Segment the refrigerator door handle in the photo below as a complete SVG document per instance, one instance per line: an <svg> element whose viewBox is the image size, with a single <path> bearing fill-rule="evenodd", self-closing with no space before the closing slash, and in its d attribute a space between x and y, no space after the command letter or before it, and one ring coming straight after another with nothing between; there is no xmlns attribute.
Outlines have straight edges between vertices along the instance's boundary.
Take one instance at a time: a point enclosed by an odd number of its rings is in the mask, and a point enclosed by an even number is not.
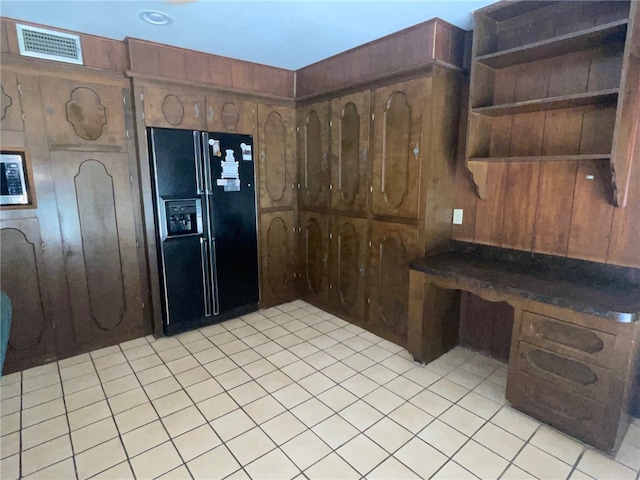
<svg viewBox="0 0 640 480"><path fill-rule="evenodd" d="M204 187L203 172L202 155L200 145L199 132L193 132L193 140L195 155L195 164L196 180L197 194L199 195L204 193Z"/></svg>
<svg viewBox="0 0 640 480"><path fill-rule="evenodd" d="M218 316L219 312L218 282L217 276L216 255L216 245L215 238L211 238L210 241L211 246L210 251L211 265L211 274L213 298L213 314Z"/></svg>
<svg viewBox="0 0 640 480"><path fill-rule="evenodd" d="M201 251L201 257L202 273L204 296L204 307L205 317L211 317L211 307L210 294L211 290L209 284L209 280L207 270L207 243L203 237L200 237Z"/></svg>
<svg viewBox="0 0 640 480"><path fill-rule="evenodd" d="M209 136L207 132L202 132L202 147L204 162L204 166L205 188L207 194L213 193L211 166Z"/></svg>

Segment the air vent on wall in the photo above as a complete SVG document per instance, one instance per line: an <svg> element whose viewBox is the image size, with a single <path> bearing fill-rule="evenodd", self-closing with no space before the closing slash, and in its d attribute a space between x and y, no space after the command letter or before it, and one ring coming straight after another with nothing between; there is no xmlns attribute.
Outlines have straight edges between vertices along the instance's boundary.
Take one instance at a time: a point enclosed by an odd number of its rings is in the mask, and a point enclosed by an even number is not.
<svg viewBox="0 0 640 480"><path fill-rule="evenodd" d="M83 64L81 45L79 36L56 31L42 29L35 27L17 24L16 26L19 45L20 55L77 64Z"/></svg>

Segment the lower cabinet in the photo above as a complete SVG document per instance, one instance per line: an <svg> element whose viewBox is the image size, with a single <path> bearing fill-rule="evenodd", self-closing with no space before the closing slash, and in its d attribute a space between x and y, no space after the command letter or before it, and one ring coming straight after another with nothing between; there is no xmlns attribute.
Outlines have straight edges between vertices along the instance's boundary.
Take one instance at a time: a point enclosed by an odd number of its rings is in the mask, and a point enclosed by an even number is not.
<svg viewBox="0 0 640 480"><path fill-rule="evenodd" d="M409 262L413 260L416 254L417 234L417 227L404 224L377 221L373 221L371 236L370 276L370 303L368 319L369 328L375 333L399 345L406 347L407 339L409 285Z"/></svg>
<svg viewBox="0 0 640 480"><path fill-rule="evenodd" d="M299 215L300 220L299 241L299 262L301 274L300 292L303 299L319 304L326 304L328 299L328 274L327 276L329 254L328 215L321 213L306 212L302 211Z"/></svg>
<svg viewBox="0 0 640 480"><path fill-rule="evenodd" d="M368 221L362 218L335 216L332 219L330 258L330 295L329 300L331 309L353 323L363 325L366 320L367 294L367 275L369 259L368 234Z"/></svg>
<svg viewBox="0 0 640 480"><path fill-rule="evenodd" d="M295 267L294 256L295 252L294 229L294 213L290 210L274 212L260 214L261 276L262 280L261 303L262 308L293 300L296 296L295 279Z"/></svg>

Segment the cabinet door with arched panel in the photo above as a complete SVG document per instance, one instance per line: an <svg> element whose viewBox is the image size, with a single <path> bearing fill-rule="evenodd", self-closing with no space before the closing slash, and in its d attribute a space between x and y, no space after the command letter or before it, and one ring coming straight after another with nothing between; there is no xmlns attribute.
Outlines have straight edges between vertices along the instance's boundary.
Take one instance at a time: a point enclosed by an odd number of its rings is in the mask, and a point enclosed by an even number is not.
<svg viewBox="0 0 640 480"><path fill-rule="evenodd" d="M72 320L76 343L88 345L97 344L110 344L132 336L145 334L147 329L143 322L140 278L134 217L132 189L133 185L130 181L128 154L122 153L57 151L51 153L51 158L63 244L63 254L71 304Z"/></svg>
<svg viewBox="0 0 640 480"><path fill-rule="evenodd" d="M146 126L173 128L192 130L201 130L206 126L205 105L204 99L201 95L189 92L179 87L167 90L154 87L142 87L145 121Z"/></svg>
<svg viewBox="0 0 640 480"><path fill-rule="evenodd" d="M256 103L225 94L206 95L206 108L207 130L211 132L220 132L246 134L255 136L256 118Z"/></svg>
<svg viewBox="0 0 640 480"><path fill-rule="evenodd" d="M368 206L370 159L369 151L370 121L370 91L362 92L334 99L331 103L331 138L332 142L331 167L331 205L333 209L350 214L365 214Z"/></svg>
<svg viewBox="0 0 640 480"><path fill-rule="evenodd" d="M366 320L366 311L367 273L369 260L368 233L368 220L359 218L340 216L333 216L332 220L330 258L330 301L332 308L354 323L361 324Z"/></svg>
<svg viewBox="0 0 640 480"><path fill-rule="evenodd" d="M431 84L431 79L422 78L374 90L374 110L372 190L372 213L379 215L417 218L421 176L428 173L422 171L422 157L427 154L427 145L423 145L422 130L423 117L429 88Z"/></svg>
<svg viewBox="0 0 640 480"><path fill-rule="evenodd" d="M372 225L372 233L371 237L370 304L368 323L372 331L389 340L401 346L406 346L407 333L409 283L409 262L414 259L416 253L417 235L417 227L396 223L374 221Z"/></svg>
<svg viewBox="0 0 640 480"><path fill-rule="evenodd" d="M328 203L327 197L329 185L329 163L328 158L329 144L329 102L322 102L302 108L299 112L298 123L298 147L299 203L302 208L326 208Z"/></svg>
<svg viewBox="0 0 640 480"><path fill-rule="evenodd" d="M295 201L294 190L296 180L295 149L295 137L294 133L295 111L292 107L258 104L258 129L257 156L259 171L260 208L292 207Z"/></svg>
<svg viewBox="0 0 640 480"><path fill-rule="evenodd" d="M4 66L0 80L0 128L4 131L24 131L24 126L22 118L22 111L20 95L20 87L15 73L11 72Z"/></svg>
<svg viewBox="0 0 640 480"><path fill-rule="evenodd" d="M283 212L264 213L260 215L260 238L261 268L260 272L261 282L261 308L293 300L295 296L295 265L294 216L292 211L281 211Z"/></svg>
<svg viewBox="0 0 640 480"><path fill-rule="evenodd" d="M328 300L328 277L327 273L329 257L328 218L326 214L302 211L300 212L299 247L299 261L301 274L300 289L303 298L318 304L325 305Z"/></svg>

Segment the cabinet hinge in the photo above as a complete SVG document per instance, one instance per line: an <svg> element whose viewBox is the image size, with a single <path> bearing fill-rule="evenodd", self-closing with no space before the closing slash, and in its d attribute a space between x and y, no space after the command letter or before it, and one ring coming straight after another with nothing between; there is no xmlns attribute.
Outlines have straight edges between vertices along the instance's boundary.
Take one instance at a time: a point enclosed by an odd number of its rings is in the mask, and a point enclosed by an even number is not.
<svg viewBox="0 0 640 480"><path fill-rule="evenodd" d="M333 288L332 284L329 284L329 289L332 289Z"/></svg>
<svg viewBox="0 0 640 480"><path fill-rule="evenodd" d="M375 113L372 113L371 117L372 121L375 120Z"/></svg>
<svg viewBox="0 0 640 480"><path fill-rule="evenodd" d="M137 247L141 246L139 245L139 241L136 240L136 247Z"/></svg>
<svg viewBox="0 0 640 480"><path fill-rule="evenodd" d="M145 303L143 302L141 304L143 310L145 307Z"/></svg>
<svg viewBox="0 0 640 480"><path fill-rule="evenodd" d="M130 138L130 134L129 130L126 130L126 138Z"/></svg>
<svg viewBox="0 0 640 480"><path fill-rule="evenodd" d="M371 303L371 299L369 297L367 300L368 305L369 304Z"/></svg>
<svg viewBox="0 0 640 480"><path fill-rule="evenodd" d="M373 187L371 184L370 188L370 192L373 192Z"/></svg>
<svg viewBox="0 0 640 480"><path fill-rule="evenodd" d="M333 189L333 185L331 183L329 186L329 190L332 190Z"/></svg>
<svg viewBox="0 0 640 480"><path fill-rule="evenodd" d="M45 243L43 242L41 242L41 249L43 253L45 250Z"/></svg>
<svg viewBox="0 0 640 480"><path fill-rule="evenodd" d="M296 130L298 133L300 131L300 127L297 127Z"/></svg>
<svg viewBox="0 0 640 480"><path fill-rule="evenodd" d="M368 244L370 248L371 246L372 248L372 243L370 240Z"/></svg>
<svg viewBox="0 0 640 480"><path fill-rule="evenodd" d="M332 239L333 238L333 234L331 232L329 235L329 239Z"/></svg>
<svg viewBox="0 0 640 480"><path fill-rule="evenodd" d="M143 102L144 100L144 96L142 92L139 95L140 101Z"/></svg>
<svg viewBox="0 0 640 480"><path fill-rule="evenodd" d="M333 126L333 122L334 121L330 120L329 125L331 128Z"/></svg>
<svg viewBox="0 0 640 480"><path fill-rule="evenodd" d="M130 175L130 183L134 184L132 183L134 183L133 177L134 176Z"/></svg>
<svg viewBox="0 0 640 480"><path fill-rule="evenodd" d="M19 93L22 94L22 90L21 85L20 83L17 83L17 88Z"/></svg>
<svg viewBox="0 0 640 480"><path fill-rule="evenodd" d="M123 104L126 105L127 103L126 97L124 95L123 97Z"/></svg>
<svg viewBox="0 0 640 480"><path fill-rule="evenodd" d="M145 113L143 112L141 112L141 118L143 119L147 118L145 116Z"/></svg>

